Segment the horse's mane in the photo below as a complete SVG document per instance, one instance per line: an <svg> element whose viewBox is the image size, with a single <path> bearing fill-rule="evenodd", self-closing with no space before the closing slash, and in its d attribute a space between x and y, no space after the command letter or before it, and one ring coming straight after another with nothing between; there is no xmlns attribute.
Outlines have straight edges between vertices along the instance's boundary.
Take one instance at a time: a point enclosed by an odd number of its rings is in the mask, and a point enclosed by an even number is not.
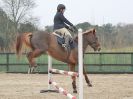
<svg viewBox="0 0 133 99"><path fill-rule="evenodd" d="M83 31L83 34L90 33L95 33L97 31L93 28L88 30L87 29L84 33Z"/></svg>
<svg viewBox="0 0 133 99"><path fill-rule="evenodd" d="M84 35L90 33L95 33L97 31L93 28L88 30L87 30L84 32L81 33ZM74 41L77 42L78 42L78 32L73 38Z"/></svg>

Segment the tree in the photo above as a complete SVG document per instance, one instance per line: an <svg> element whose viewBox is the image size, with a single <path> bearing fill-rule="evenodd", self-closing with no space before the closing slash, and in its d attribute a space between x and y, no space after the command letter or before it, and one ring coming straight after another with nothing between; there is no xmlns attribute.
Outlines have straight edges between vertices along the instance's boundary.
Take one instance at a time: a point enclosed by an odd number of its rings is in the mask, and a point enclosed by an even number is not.
<svg viewBox="0 0 133 99"><path fill-rule="evenodd" d="M0 46L1 50L0 51L2 51L2 49L8 49L9 46L11 41L11 38L13 34L12 32L14 31L14 28L12 28L13 26L13 22L9 19L7 15L3 10L4 9L0 8Z"/></svg>
<svg viewBox="0 0 133 99"><path fill-rule="evenodd" d="M25 22L27 23L21 23L18 31L20 32L18 33L31 32L38 30L37 29L37 28L34 24L30 22Z"/></svg>
<svg viewBox="0 0 133 99"><path fill-rule="evenodd" d="M49 32L53 32L53 26L45 26L45 31Z"/></svg>
<svg viewBox="0 0 133 99"><path fill-rule="evenodd" d="M84 23L80 23L75 26L78 28L82 28L83 30L84 31L88 29L91 25L91 24L87 22L82 22Z"/></svg>
<svg viewBox="0 0 133 99"><path fill-rule="evenodd" d="M105 32L112 33L113 29L113 25L110 23L106 24L104 24L103 27L105 31Z"/></svg>
<svg viewBox="0 0 133 99"><path fill-rule="evenodd" d="M9 16L12 21L13 21L15 30L17 30L14 32L17 32L18 28L20 22L24 21L27 17L29 13L35 6L34 0L3 0L4 6L4 8L6 12Z"/></svg>

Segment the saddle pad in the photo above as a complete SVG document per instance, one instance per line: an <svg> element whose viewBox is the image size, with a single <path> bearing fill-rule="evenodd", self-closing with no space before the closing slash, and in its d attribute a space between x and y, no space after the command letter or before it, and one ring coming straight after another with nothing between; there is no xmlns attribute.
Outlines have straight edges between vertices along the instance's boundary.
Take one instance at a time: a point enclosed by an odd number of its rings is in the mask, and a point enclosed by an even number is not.
<svg viewBox="0 0 133 99"><path fill-rule="evenodd" d="M65 42L65 38L64 37L59 35L54 32L53 34L57 37L57 40L58 44L62 46L62 44L66 43ZM69 44L71 49L75 48L76 47L76 43L74 41L70 41Z"/></svg>

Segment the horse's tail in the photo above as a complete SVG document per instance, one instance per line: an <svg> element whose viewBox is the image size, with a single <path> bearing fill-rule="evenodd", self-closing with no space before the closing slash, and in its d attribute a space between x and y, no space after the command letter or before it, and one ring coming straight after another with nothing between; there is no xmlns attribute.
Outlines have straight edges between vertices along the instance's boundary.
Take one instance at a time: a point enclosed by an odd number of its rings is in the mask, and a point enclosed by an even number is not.
<svg viewBox="0 0 133 99"><path fill-rule="evenodd" d="M32 33L25 33L21 34L17 36L16 49L16 53L19 59L22 53L22 50L21 52L22 48L23 44L24 44L29 47L32 48L31 46L31 42L30 39L32 35Z"/></svg>

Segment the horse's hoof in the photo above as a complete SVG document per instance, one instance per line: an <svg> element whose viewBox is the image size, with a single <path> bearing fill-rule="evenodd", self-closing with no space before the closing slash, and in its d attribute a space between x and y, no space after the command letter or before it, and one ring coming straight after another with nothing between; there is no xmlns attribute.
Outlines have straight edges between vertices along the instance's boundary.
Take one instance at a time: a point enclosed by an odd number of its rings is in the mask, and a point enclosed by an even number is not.
<svg viewBox="0 0 133 99"><path fill-rule="evenodd" d="M77 90L74 90L73 93L77 93Z"/></svg>
<svg viewBox="0 0 133 99"><path fill-rule="evenodd" d="M88 84L89 87L92 87L92 84Z"/></svg>

